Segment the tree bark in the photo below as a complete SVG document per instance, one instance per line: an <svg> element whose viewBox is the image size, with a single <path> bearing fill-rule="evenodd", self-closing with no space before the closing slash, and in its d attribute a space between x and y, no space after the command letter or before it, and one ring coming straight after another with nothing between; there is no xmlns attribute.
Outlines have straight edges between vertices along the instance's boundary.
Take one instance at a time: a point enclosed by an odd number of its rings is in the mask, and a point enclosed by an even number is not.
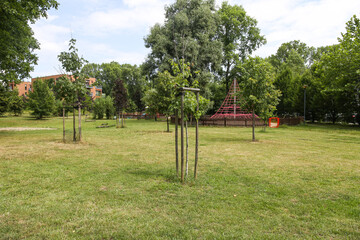
<svg viewBox="0 0 360 240"><path fill-rule="evenodd" d="M254 108L252 111L252 141L255 141L255 117Z"/></svg>
<svg viewBox="0 0 360 240"><path fill-rule="evenodd" d="M82 140L81 127L81 105L79 102L78 107L78 123L79 139L77 140L81 141Z"/></svg>

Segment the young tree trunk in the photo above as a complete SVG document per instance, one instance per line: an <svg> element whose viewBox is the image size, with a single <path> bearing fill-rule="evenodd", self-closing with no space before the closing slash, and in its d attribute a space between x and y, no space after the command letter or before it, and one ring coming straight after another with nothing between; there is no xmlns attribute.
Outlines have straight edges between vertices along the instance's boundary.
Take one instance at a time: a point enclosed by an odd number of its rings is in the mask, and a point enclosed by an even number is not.
<svg viewBox="0 0 360 240"><path fill-rule="evenodd" d="M252 111L252 141L255 141L255 117L254 108Z"/></svg>
<svg viewBox="0 0 360 240"><path fill-rule="evenodd" d="M179 175L179 167L178 150L178 110L175 110L175 150L176 160L175 158L176 162L176 171L178 177Z"/></svg>
<svg viewBox="0 0 360 240"><path fill-rule="evenodd" d="M123 111L121 114L121 127L124 128L124 120Z"/></svg>
<svg viewBox="0 0 360 240"><path fill-rule="evenodd" d="M76 132L75 119L76 121L75 116L75 107L73 107L73 140L75 143L76 139Z"/></svg>
<svg viewBox="0 0 360 240"><path fill-rule="evenodd" d="M169 117L167 115L167 132L170 132L169 127Z"/></svg>
<svg viewBox="0 0 360 240"><path fill-rule="evenodd" d="M82 140L81 127L81 105L79 102L78 107L78 123L79 139L77 140L81 141Z"/></svg>
<svg viewBox="0 0 360 240"><path fill-rule="evenodd" d="M65 143L66 142L65 127L65 107L63 107L63 142Z"/></svg>
<svg viewBox="0 0 360 240"><path fill-rule="evenodd" d="M120 120L121 122L120 118L121 120L121 115L119 111L118 113L117 126L118 128L120 125Z"/></svg>
<svg viewBox="0 0 360 240"><path fill-rule="evenodd" d="M186 139L186 171L185 175L187 178L188 174L188 121L185 122Z"/></svg>

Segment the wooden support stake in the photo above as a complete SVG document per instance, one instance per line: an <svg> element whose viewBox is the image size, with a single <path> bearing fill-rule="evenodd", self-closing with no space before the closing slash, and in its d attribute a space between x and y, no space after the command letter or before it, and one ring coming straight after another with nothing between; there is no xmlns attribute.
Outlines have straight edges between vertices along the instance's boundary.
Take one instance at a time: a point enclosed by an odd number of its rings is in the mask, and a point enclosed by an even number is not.
<svg viewBox="0 0 360 240"><path fill-rule="evenodd" d="M183 184L184 182L184 92L182 92L181 95L181 180Z"/></svg>
<svg viewBox="0 0 360 240"><path fill-rule="evenodd" d="M178 111L176 108L175 113L175 147L176 163L176 171L178 177L179 175L179 167L178 150Z"/></svg>
<svg viewBox="0 0 360 240"><path fill-rule="evenodd" d="M79 102L78 109L78 124L79 138L80 143L82 139L81 132L81 106Z"/></svg>
<svg viewBox="0 0 360 240"><path fill-rule="evenodd" d="M197 118L196 121L196 135L195 152L195 159L194 176L195 180L197 177L197 173L198 157L198 151L199 133L198 128L199 130L199 123ZM197 111L199 111L199 92L196 93L197 105Z"/></svg>

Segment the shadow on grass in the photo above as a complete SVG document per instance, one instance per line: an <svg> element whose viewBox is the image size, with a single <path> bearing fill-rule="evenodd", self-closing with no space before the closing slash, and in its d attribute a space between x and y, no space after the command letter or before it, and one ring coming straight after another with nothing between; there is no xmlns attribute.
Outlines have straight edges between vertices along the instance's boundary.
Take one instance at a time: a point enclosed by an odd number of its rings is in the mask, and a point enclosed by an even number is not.
<svg viewBox="0 0 360 240"><path fill-rule="evenodd" d="M202 138L207 141L216 142L241 142L245 143L253 141L251 139L251 137L247 138L230 137L222 136L220 137L210 137L204 138L206 137Z"/></svg>
<svg viewBox="0 0 360 240"><path fill-rule="evenodd" d="M39 119L34 116L27 116L22 118L25 120L30 121L45 121L53 119L52 117L44 117L40 119Z"/></svg>
<svg viewBox="0 0 360 240"><path fill-rule="evenodd" d="M180 180L176 175L175 171L171 171L164 169L151 169L151 166L148 166L149 169L143 169L145 168L137 169L131 169L125 170L126 173L137 176L144 179L161 179L171 183L176 183L180 182Z"/></svg>
<svg viewBox="0 0 360 240"><path fill-rule="evenodd" d="M158 130L147 130L149 131L143 130L145 131L139 130L135 130L134 132L138 134L147 134L162 133L172 133L172 131L169 131L169 132L165 130L166 131Z"/></svg>

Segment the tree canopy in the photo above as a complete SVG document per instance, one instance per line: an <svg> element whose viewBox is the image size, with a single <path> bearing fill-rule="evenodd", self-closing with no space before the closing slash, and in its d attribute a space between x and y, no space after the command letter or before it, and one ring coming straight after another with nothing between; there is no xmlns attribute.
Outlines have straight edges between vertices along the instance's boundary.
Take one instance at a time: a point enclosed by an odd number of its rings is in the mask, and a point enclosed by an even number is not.
<svg viewBox="0 0 360 240"><path fill-rule="evenodd" d="M40 48L39 44L33 36L34 34L29 24L34 22L41 17L47 17L47 11L52 8L57 8L59 4L54 0L16 0L2 0L0 3L0 78L7 86L9 82L19 83L21 78L22 79L30 77L30 73L33 69L33 65L36 64L38 59L34 52L35 50Z"/></svg>

